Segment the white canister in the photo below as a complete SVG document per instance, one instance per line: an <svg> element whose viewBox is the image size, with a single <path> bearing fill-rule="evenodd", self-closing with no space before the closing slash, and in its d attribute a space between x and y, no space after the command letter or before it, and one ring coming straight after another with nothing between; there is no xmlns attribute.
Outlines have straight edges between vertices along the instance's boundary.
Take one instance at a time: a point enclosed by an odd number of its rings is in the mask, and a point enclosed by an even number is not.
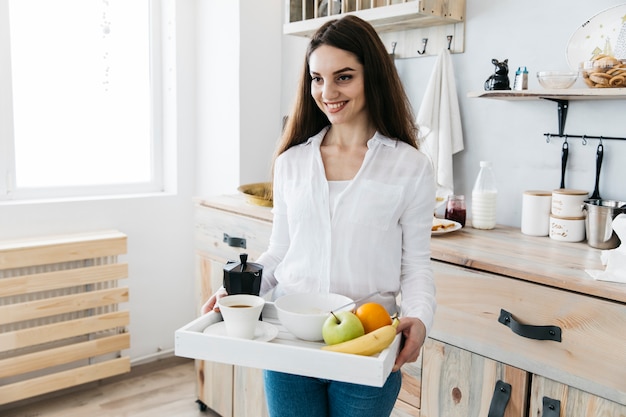
<svg viewBox="0 0 626 417"><path fill-rule="evenodd" d="M584 217L583 208L584 202L588 196L588 192L583 190L567 189L556 189L552 191L551 213L557 217L570 218Z"/></svg>
<svg viewBox="0 0 626 417"><path fill-rule="evenodd" d="M585 240L585 221L584 217L573 217L567 218L550 215L550 224L549 237L555 240L569 242L579 242Z"/></svg>
<svg viewBox="0 0 626 417"><path fill-rule="evenodd" d="M528 190L523 192L521 226L521 233L533 236L549 236L552 191Z"/></svg>

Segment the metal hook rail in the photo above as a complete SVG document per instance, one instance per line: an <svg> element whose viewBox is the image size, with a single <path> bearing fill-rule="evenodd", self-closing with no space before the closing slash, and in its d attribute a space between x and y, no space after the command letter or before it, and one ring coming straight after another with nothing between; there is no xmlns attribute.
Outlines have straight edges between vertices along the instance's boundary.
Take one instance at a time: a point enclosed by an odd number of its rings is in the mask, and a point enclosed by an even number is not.
<svg viewBox="0 0 626 417"><path fill-rule="evenodd" d="M556 137L565 138L565 142L569 138L577 138L582 139L583 145L586 145L588 139L598 139L601 141L605 139L610 140L626 140L626 138L622 137L601 136L585 135L575 135L565 134L564 132L569 104L569 100L548 98L544 98L547 100L552 101L557 103L558 128L559 132L558 134L552 133L545 133L546 139L546 143L549 143L552 137Z"/></svg>
<svg viewBox="0 0 626 417"><path fill-rule="evenodd" d="M546 138L546 143L549 143L552 137L566 138L565 139L566 142L568 139L582 139L583 146L587 144L589 139L599 139L601 144L603 140L626 140L626 137L597 136L589 135L575 135L558 133L543 133Z"/></svg>

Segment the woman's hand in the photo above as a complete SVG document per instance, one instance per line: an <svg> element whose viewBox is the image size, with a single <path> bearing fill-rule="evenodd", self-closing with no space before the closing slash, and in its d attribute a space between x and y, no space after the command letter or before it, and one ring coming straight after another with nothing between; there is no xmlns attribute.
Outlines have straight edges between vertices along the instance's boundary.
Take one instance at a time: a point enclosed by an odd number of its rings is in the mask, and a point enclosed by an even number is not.
<svg viewBox="0 0 626 417"><path fill-rule="evenodd" d="M222 287L205 302L201 309L201 314L205 314L211 311L219 312L219 308L217 304L218 299L228 295L225 289Z"/></svg>
<svg viewBox="0 0 626 417"><path fill-rule="evenodd" d="M408 362L414 362L418 359L421 348L425 340L426 334L426 329L423 323L420 319L411 317L402 317L398 325L397 331L402 333L404 338L404 344L396 359L395 364L392 371L398 371L402 365Z"/></svg>

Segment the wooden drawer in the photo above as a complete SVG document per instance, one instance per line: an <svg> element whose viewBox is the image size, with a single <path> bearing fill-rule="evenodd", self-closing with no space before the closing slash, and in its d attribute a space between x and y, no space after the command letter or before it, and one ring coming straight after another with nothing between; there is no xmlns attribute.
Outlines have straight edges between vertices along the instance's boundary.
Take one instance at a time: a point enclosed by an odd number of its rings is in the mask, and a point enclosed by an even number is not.
<svg viewBox="0 0 626 417"><path fill-rule="evenodd" d="M598 397L582 391L537 375L533 375L532 380L532 387L530 397L530 409L529 416L540 416L544 415L544 407L543 403L545 397L558 401L561 411L560 415L570 417L585 417L590 416L599 417L603 416L612 417L626 417L626 405L621 405L603 398Z"/></svg>
<svg viewBox="0 0 626 417"><path fill-rule="evenodd" d="M496 360L554 380L622 404L626 404L626 345L624 339L624 330L626 326L626 305L493 274L483 273L434 261L437 290L438 308L431 337ZM562 341L536 340L519 336L498 321L502 309L509 311L517 322L529 325L554 325L562 329Z"/></svg>
<svg viewBox="0 0 626 417"><path fill-rule="evenodd" d="M238 260L240 253L248 253L252 261L267 249L271 232L271 222L241 215L211 207L201 206L196 208L196 214L195 237L197 250L219 261ZM241 239L245 240L245 247L231 246L225 239L225 235L231 238Z"/></svg>

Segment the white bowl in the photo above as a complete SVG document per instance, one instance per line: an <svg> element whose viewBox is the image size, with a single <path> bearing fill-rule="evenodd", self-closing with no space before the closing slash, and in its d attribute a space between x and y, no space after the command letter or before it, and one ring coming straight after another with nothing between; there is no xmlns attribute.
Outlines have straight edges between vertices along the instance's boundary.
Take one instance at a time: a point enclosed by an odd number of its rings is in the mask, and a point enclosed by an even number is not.
<svg viewBox="0 0 626 417"><path fill-rule="evenodd" d="M301 339L309 341L319 341L323 340L322 333L322 328L324 323L331 311L338 311L337 308L354 301L348 297L339 294L305 293L295 293L279 297L274 303L276 308L278 317L282 325L294 335ZM351 310L355 305L351 305L341 310Z"/></svg>
<svg viewBox="0 0 626 417"><path fill-rule="evenodd" d="M541 86L547 89L566 89L571 87L576 81L578 77L578 72L556 71L539 71L537 75L538 80Z"/></svg>

